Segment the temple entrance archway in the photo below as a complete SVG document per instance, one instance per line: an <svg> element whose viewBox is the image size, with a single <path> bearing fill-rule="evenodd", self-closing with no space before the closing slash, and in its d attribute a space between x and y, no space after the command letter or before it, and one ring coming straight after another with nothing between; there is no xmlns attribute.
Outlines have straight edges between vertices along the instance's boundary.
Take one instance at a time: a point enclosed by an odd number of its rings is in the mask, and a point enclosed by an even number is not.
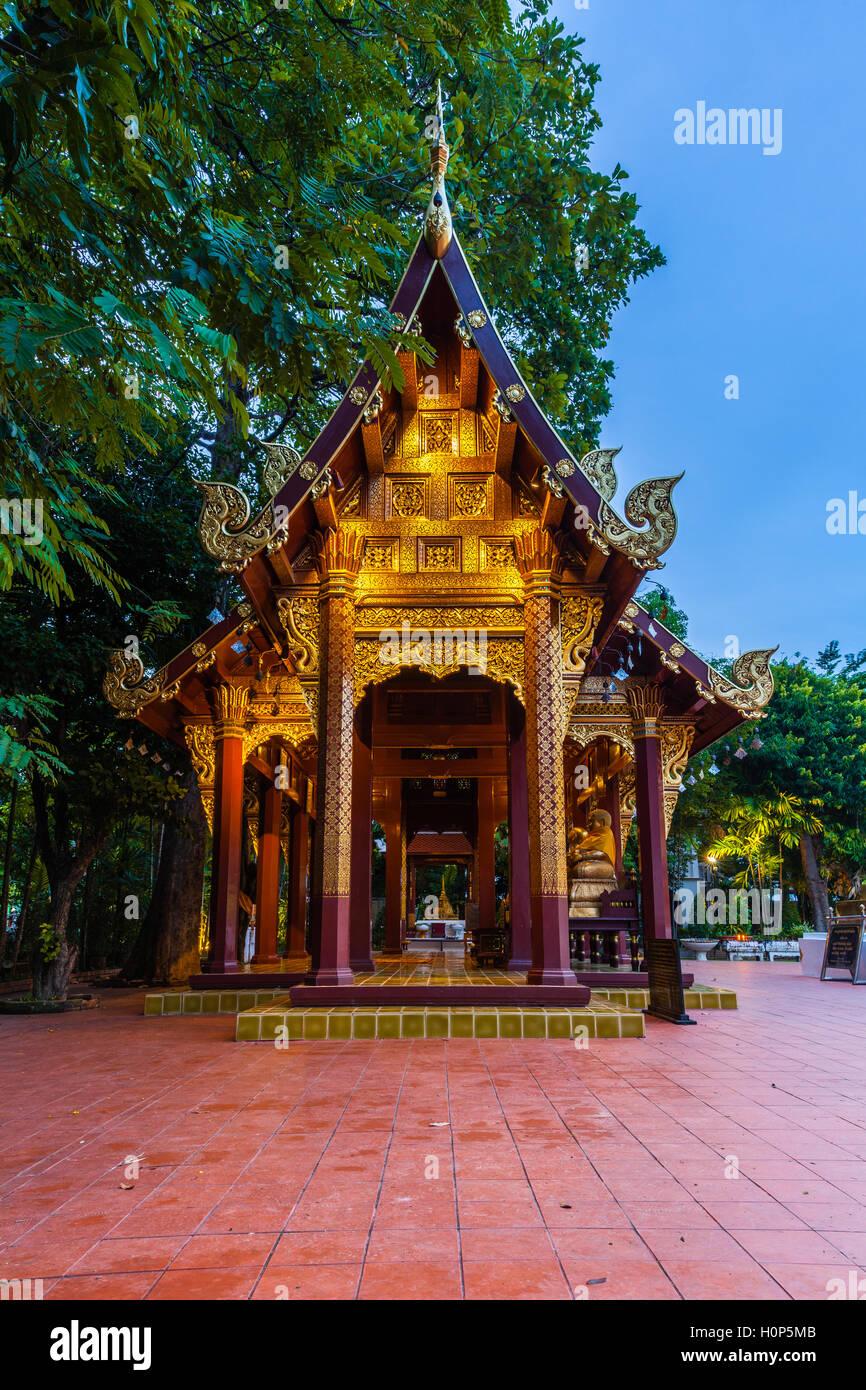
<svg viewBox="0 0 866 1390"><path fill-rule="evenodd" d="M431 917L431 939L462 943L469 925L472 950L481 938L509 968L527 970L531 960L524 714L510 684L463 668L440 679L410 666L366 688L355 710L355 743L357 775L353 774L352 966L367 970L371 914L366 864L373 841L366 824L378 821L385 833L385 934L383 954L397 956L427 934L418 922L418 873L434 865L452 865L462 874L460 913L446 892L448 910ZM508 867L496 884L496 828L508 850Z"/></svg>

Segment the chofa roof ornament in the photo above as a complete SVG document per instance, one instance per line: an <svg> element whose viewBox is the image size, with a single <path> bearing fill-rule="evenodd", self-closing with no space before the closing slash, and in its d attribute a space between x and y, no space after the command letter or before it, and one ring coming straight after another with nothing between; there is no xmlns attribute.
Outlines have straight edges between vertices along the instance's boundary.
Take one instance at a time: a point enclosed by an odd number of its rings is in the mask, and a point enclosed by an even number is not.
<svg viewBox="0 0 866 1390"><path fill-rule="evenodd" d="M452 219L446 193L444 180L448 162L449 150L444 138L444 125L442 109L441 84L437 83L436 115L431 119L435 124L432 134L431 149L431 172L433 183L432 194L424 217L424 233L425 243L431 255L436 259L442 259L451 243L452 235Z"/></svg>

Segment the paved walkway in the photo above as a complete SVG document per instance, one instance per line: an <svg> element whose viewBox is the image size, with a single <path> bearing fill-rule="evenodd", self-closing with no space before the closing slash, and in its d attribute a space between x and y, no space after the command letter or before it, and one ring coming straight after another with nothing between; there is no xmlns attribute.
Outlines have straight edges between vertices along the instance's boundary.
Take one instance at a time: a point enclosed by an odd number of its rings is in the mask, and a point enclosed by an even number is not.
<svg viewBox="0 0 866 1390"><path fill-rule="evenodd" d="M0 1017L0 1278L43 1278L46 1298L422 1299L786 1299L827 1298L827 1282L866 1270L866 989L805 979L793 965L709 963L695 967L696 980L737 990L738 1012L707 1011L690 1030L651 1021L647 1040L538 1041L480 1040L297 1043L285 1049L231 1042L235 1020L221 1016L144 1019L141 993L105 991L100 1011L51 1019Z"/></svg>

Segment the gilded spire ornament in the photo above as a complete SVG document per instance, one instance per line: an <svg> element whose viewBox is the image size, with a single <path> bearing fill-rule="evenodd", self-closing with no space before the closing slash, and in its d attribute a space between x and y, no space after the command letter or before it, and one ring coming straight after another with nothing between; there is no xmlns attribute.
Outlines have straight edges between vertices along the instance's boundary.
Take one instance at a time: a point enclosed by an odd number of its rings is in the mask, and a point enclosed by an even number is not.
<svg viewBox="0 0 866 1390"><path fill-rule="evenodd" d="M426 246L435 259L442 259L451 243L452 235L452 220L444 183L448 162L449 150L444 138L444 123L442 105L441 84L437 83L436 113L431 122L435 122L431 144L431 174L433 182L432 194L424 217L424 234Z"/></svg>

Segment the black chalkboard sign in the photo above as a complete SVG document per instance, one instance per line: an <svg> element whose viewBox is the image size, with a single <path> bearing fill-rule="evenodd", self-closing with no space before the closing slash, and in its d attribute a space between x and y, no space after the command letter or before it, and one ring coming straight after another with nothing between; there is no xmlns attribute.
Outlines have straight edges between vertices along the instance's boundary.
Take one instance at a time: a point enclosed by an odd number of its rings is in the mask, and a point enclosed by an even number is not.
<svg viewBox="0 0 866 1390"><path fill-rule="evenodd" d="M680 1024L695 1024L685 1011L685 1006L678 944L676 940L668 938L655 939L647 937L644 943L644 955L649 984L650 1003L644 1013Z"/></svg>
<svg viewBox="0 0 866 1390"><path fill-rule="evenodd" d="M831 923L828 933L820 979L825 980L827 970L843 970L849 973L851 982L855 984L866 984L866 935L863 919L841 919Z"/></svg>

